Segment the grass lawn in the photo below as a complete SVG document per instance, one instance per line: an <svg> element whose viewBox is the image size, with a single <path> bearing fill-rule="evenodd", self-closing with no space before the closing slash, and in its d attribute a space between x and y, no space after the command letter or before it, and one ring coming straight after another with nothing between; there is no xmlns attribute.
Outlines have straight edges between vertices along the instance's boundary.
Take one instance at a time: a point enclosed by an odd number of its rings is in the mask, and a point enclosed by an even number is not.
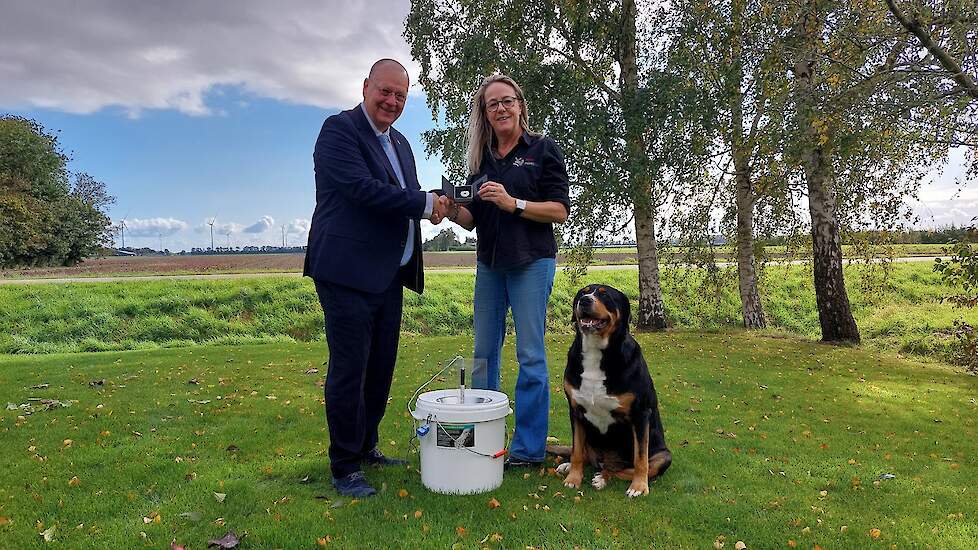
<svg viewBox="0 0 978 550"><path fill-rule="evenodd" d="M923 365L858 349L831 347L797 339L734 333L675 332L640 336L657 386L674 464L645 498L627 499L625 481L615 481L601 493L587 485L580 493L565 488L551 470L507 473L501 488L490 494L460 497L431 494L419 483L418 456L408 450L412 424L404 409L408 397L445 359L470 352L470 338L404 336L390 407L380 435L385 453L412 458L412 469L368 470L368 478L383 489L379 496L357 502L338 497L329 484L321 386L324 345L314 342L225 347L216 346L86 354L0 357L0 405L32 403L31 398L56 399L71 406L31 413L4 409L0 421L4 469L0 470L0 548L168 548L172 539L197 550L233 529L249 548L417 548L712 548L720 537L728 550L741 540L750 548L881 548L898 547L973 548L978 536L977 379L934 363ZM549 342L552 380L551 433L565 442L569 437L564 398L557 390L569 337L561 334ZM511 337L505 349L504 386L510 395L516 371ZM53 540L46 545L39 533L52 528Z"/></svg>
<svg viewBox="0 0 978 550"><path fill-rule="evenodd" d="M169 348L183 348L194 344L217 345L241 345L322 341L323 316L311 279L269 277L259 279L138 281L36 285L0 285L0 354L54 353ZM876 266L846 266L846 280L855 315L866 347L947 361L955 357L954 321L959 319L978 324L978 308L957 308L943 298L961 291L942 282L930 263L894 265L885 285ZM661 276L669 325L685 330L725 330L742 323L735 267L717 273L717 285L709 284L705 269L663 269ZM403 332L426 336L461 336L471 333L472 322L474 273L428 273L424 295L405 291ZM807 265L768 267L760 283L770 334L788 334L816 339L820 334L811 274ZM548 330L553 333L571 333L570 306L577 290L586 283L610 284L624 291L636 305L638 296L637 272L633 270L592 271L575 283L563 272L557 274L548 309Z"/></svg>

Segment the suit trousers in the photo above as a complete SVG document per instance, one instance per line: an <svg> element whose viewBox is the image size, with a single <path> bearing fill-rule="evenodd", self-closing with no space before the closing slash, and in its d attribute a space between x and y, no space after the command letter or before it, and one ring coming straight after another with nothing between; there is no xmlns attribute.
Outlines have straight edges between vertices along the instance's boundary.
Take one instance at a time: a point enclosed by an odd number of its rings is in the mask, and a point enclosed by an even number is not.
<svg viewBox="0 0 978 550"><path fill-rule="evenodd" d="M324 393L326 402L325 411L330 440L328 453L333 477L339 478L360 470L360 463L366 453L378 444L378 427L384 415L389 395L396 358L401 321L403 291L399 278L395 277L390 286L381 293L367 293L345 286L317 280L315 286L324 313L329 359Z"/></svg>

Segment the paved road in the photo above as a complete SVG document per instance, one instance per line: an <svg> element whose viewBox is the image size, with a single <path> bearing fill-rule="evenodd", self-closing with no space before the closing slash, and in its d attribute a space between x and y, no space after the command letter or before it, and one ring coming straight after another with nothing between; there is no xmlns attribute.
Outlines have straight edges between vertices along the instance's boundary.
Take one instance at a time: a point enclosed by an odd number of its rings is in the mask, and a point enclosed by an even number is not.
<svg viewBox="0 0 978 550"><path fill-rule="evenodd" d="M203 280L226 279L242 279L272 277L302 277L300 272L263 272L261 273L232 273L185 275L162 275L94 277L52 278L6 279L0 278L0 285L25 285L48 284L90 283L119 282L129 282L153 280ZM471 273L475 272L475 267L460 267L458 268L440 268L426 269L426 273ZM621 270L637 270L638 265L604 265L590 266L588 271ZM895 258L896 262L904 263L913 262L933 262L937 256L911 257ZM726 266L735 265L731 262L721 262L719 266ZM805 260L795 260L792 264L803 264ZM941 259L950 259L946 256L940 256Z"/></svg>

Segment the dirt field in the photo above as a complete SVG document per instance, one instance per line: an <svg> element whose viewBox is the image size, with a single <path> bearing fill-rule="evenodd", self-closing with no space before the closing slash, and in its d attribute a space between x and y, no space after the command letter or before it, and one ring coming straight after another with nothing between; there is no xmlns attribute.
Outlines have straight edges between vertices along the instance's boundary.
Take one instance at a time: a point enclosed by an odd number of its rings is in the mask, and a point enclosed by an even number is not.
<svg viewBox="0 0 978 550"><path fill-rule="evenodd" d="M87 277L118 275L183 274L245 273L262 272L302 272L304 254L265 254L261 255L225 255L110 257L86 260L78 266L26 269L0 270L0 278L17 279L40 277L47 278ZM425 254L425 267L473 267L475 263L475 252L437 252ZM635 253L598 253L595 257L604 263L623 263L634 261Z"/></svg>

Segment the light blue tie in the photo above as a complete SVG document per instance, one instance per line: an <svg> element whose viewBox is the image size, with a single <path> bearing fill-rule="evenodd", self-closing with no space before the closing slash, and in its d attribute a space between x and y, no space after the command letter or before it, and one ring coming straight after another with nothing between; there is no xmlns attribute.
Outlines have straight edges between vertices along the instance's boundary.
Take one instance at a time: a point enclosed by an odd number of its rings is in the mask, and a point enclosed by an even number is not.
<svg viewBox="0 0 978 550"><path fill-rule="evenodd" d="M388 158L397 178L399 184L402 189L406 188L402 171L395 151L388 134L380 134L378 137L381 143L383 149ZM406 244L399 265L403 266L407 264L413 254L414 238L414 221L409 219L408 222L408 230Z"/></svg>

